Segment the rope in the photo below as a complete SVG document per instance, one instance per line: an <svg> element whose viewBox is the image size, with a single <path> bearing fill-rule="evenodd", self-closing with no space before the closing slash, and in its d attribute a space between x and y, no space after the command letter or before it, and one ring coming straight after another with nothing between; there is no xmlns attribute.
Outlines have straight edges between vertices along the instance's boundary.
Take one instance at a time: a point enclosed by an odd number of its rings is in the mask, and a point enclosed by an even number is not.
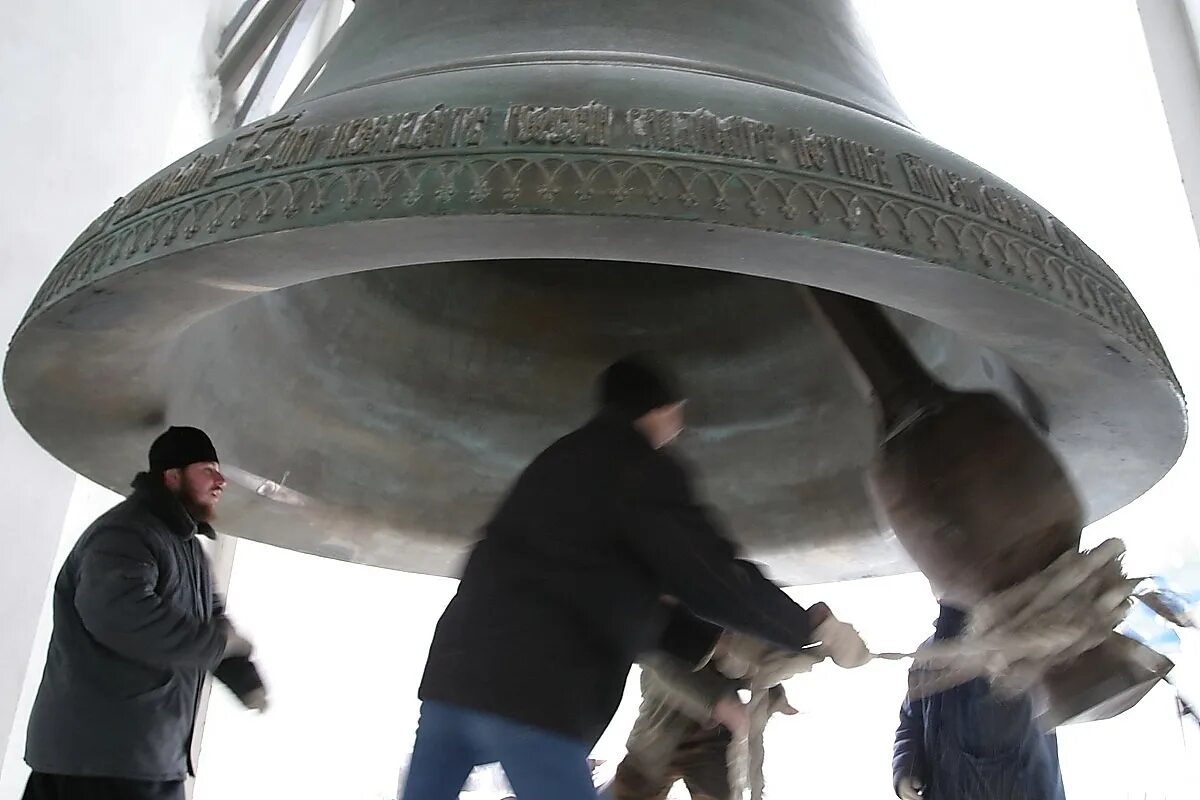
<svg viewBox="0 0 1200 800"><path fill-rule="evenodd" d="M772 689L794 675L811 671L812 666L825 659L825 655L819 646L803 653L783 656L768 656L758 667L750 680L751 697L747 707L750 722L746 736L733 735L727 753L727 761L733 800L745 800L748 793L750 800L763 800L765 789L764 773L765 755L765 729L771 716L788 702L784 693L772 694Z"/></svg>
<svg viewBox="0 0 1200 800"><path fill-rule="evenodd" d="M910 690L910 698L918 699L978 677L986 677L1003 692L1019 693L1031 687L1045 672L1098 645L1123 620L1135 599L1174 627L1196 628L1184 602L1169 591L1150 589L1134 592L1144 578L1125 578L1119 564L1125 547L1115 538L1086 553L1067 553L1045 571L1016 587L988 598L970 615L967 631L960 639L930 644L910 653L872 653L871 660L914 660L914 667L925 672L924 679Z"/></svg>
<svg viewBox="0 0 1200 800"><path fill-rule="evenodd" d="M764 774L765 754L765 727L775 710L769 687L751 689L751 698L747 706L750 722L747 736L733 736L727 752L730 785L732 789L732 800L745 800L748 792L750 800L763 800L765 788Z"/></svg>
<svg viewBox="0 0 1200 800"><path fill-rule="evenodd" d="M1126 549L1119 539L1109 539L1090 551L1067 551L1045 569L1017 585L987 597L969 612L963 635L951 640L931 642L910 653L891 652L873 653L870 660L913 660L913 677L909 692L910 699L920 699L978 678L987 678L1000 693L1018 694L1029 690L1052 668L1068 662L1102 643L1125 618L1141 578L1127 579L1120 564ZM769 689L791 675L806 671L825 657L819 646L806 655L790 657L811 659L808 668L797 668L794 660L787 671L764 663L753 675L748 710L751 720L748 736L734 736L729 748L728 763L734 800L763 800L763 733L772 712ZM1139 595L1155 611L1156 592Z"/></svg>
<svg viewBox="0 0 1200 800"><path fill-rule="evenodd" d="M1101 644L1128 614L1134 589L1142 579L1128 579L1120 565L1126 549L1119 539L1110 539L1090 551L1064 553L1044 570L1006 590L987 597L969 612L967 624L961 637L927 644L912 654L915 677L908 696L915 700L979 678L987 678L996 690L1010 696L1028 691L1050 670Z"/></svg>

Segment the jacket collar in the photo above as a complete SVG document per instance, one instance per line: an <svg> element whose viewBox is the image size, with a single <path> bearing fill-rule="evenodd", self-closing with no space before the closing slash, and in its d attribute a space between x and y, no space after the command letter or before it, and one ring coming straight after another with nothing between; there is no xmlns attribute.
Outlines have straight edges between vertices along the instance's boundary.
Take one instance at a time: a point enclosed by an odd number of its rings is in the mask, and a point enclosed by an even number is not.
<svg viewBox="0 0 1200 800"><path fill-rule="evenodd" d="M935 634L935 639L942 640L955 638L961 634L966 622L967 616L965 612L956 608L943 604L939 604L940 613L936 623Z"/></svg>
<svg viewBox="0 0 1200 800"><path fill-rule="evenodd" d="M207 522L197 522L174 495L163 486L161 482L145 472L137 474L131 484L134 491L131 499L143 505L166 525L170 531L184 540L198 534L214 539L215 533Z"/></svg>
<svg viewBox="0 0 1200 800"><path fill-rule="evenodd" d="M605 429L616 435L635 440L649 450L654 450L648 439L635 426L634 421L619 412L605 409L598 412L588 423L589 427L595 426Z"/></svg>

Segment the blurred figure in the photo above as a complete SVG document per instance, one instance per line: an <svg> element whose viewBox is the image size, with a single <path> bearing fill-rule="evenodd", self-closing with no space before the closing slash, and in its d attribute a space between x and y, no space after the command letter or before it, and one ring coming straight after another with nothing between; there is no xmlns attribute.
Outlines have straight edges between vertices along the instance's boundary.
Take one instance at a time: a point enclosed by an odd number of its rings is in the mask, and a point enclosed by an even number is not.
<svg viewBox="0 0 1200 800"><path fill-rule="evenodd" d="M751 723L748 712L738 696L739 689L749 689L749 681L729 679L711 664L700 670L693 669L667 654L656 653L640 660L642 704L627 743L628 754L622 761L604 796L613 800L663 800L676 782L682 780L693 800L726 800L732 796L728 755L733 735L747 736ZM782 686L776 685L770 689L770 713L797 714L788 702Z"/></svg>
<svg viewBox="0 0 1200 800"><path fill-rule="evenodd" d="M1009 699L994 694L986 679L975 679L951 689L903 704L894 746L893 769L894 788L900 800L1065 800L1055 734L1042 734L1035 725L1032 701L1027 695ZM959 637L966 620L965 613L942 603L932 642Z"/></svg>
<svg viewBox="0 0 1200 800"><path fill-rule="evenodd" d="M696 614L728 628L745 631L790 651L810 645L820 620L795 603L752 564L742 559L708 512L695 498L685 468L664 450L683 430L684 398L672 377L643 358L629 357L612 364L599 378L599 411L589 423L551 445L526 468L492 517L469 559L457 593L438 623L421 687L422 710L404 800L454 800L474 765L500 761L519 800L595 800L587 755L618 707L631 664L639 654L658 647L695 668L708 662L721 630L659 603L660 595L671 595Z"/></svg>

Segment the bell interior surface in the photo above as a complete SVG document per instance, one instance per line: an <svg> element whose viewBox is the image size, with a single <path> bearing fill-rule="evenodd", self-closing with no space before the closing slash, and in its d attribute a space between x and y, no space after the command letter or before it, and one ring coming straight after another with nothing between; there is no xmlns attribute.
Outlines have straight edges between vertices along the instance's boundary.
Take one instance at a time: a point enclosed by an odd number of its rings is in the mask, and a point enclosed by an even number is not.
<svg viewBox="0 0 1200 800"><path fill-rule="evenodd" d="M592 411L592 381L606 362L631 350L656 350L683 375L692 427L681 444L735 538L785 584L813 583L910 571L911 563L874 514L862 481L876 445L873 416L835 347L816 331L806 286L879 303L926 369L949 387L997 392L1046 433L1094 521L1138 497L1172 467L1187 430L1181 390L1149 322L1117 275L1055 217L1011 185L920 136L899 108L848 3L836 1L596 0L359 0L321 74L278 113L220 137L129 190L81 234L50 274L11 343L3 377L11 406L31 436L74 471L122 492L165 423L200 425L212 434L232 483L221 507L224 532L323 556L423 573L451 575L504 490L528 460Z"/></svg>

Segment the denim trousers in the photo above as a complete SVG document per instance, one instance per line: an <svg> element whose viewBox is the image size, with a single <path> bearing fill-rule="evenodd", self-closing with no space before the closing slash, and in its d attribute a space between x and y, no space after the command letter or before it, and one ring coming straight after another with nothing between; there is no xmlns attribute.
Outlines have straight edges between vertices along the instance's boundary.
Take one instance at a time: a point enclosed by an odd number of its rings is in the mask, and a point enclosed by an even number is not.
<svg viewBox="0 0 1200 800"><path fill-rule="evenodd" d="M500 762L518 800L598 800L588 761L590 747L587 743L550 731L526 725L494 715L433 701L423 701L415 744L401 800L456 800L472 769L480 765Z"/></svg>

